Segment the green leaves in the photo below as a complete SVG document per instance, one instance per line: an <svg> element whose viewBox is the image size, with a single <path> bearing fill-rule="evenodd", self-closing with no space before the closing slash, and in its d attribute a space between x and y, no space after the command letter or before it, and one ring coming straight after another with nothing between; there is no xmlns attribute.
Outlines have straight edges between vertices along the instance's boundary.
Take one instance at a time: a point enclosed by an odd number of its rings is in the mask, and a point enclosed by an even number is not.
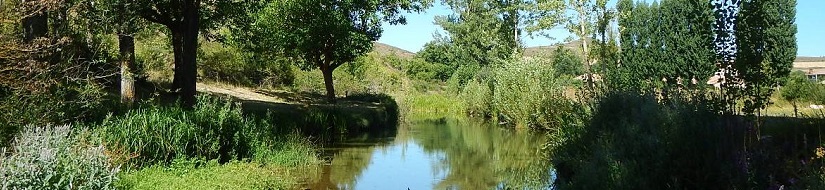
<svg viewBox="0 0 825 190"><path fill-rule="evenodd" d="M765 108L769 102L775 86L781 85L784 78L789 74L796 55L797 48L795 35L798 30L794 22L796 15L795 9L796 1L772 0L744 0L741 5L741 11L737 18L738 24L734 26L737 48L736 60L734 67L744 81L745 87L738 96L743 97L746 101L743 111L747 113L752 113L757 110Z"/></svg>
<svg viewBox="0 0 825 190"><path fill-rule="evenodd" d="M715 56L712 31L710 27L712 23L712 15L709 1L667 0L659 4L634 3L628 0L618 2L619 22L621 34L621 45L622 51L621 66L618 74L627 76L631 79L623 81L625 87L639 87L645 89L665 85L672 86L678 84L680 79L683 86L694 86L691 80L703 81L712 75L715 68ZM662 79L667 79L664 83Z"/></svg>

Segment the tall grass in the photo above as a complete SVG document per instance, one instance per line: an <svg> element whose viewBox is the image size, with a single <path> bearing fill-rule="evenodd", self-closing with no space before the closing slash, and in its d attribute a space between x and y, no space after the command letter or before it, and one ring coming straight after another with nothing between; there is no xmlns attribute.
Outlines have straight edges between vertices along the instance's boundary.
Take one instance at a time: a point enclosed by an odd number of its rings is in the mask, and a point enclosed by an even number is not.
<svg viewBox="0 0 825 190"><path fill-rule="evenodd" d="M564 96L563 92L569 81L564 78L558 78L553 69L548 63L535 59L526 59L507 63L495 69L488 73L482 72L477 77L466 84L460 95L466 106L468 112L472 115L490 116L503 122L507 122L518 127L528 127L538 129L552 129L559 126L574 123L581 123L584 113L582 107L576 104L571 100Z"/></svg>
<svg viewBox="0 0 825 190"><path fill-rule="evenodd" d="M272 157L284 152L295 152L299 154L311 154L312 150L282 151L293 148L302 143L309 143L296 137L290 137L286 134L273 132L277 126L266 120L257 120L253 118L243 116L239 105L223 99L200 96L197 104L193 110L187 110L177 107L161 107L151 106L134 110L122 116L109 118L102 122L97 128L105 144L120 155L124 164L135 167L151 165L161 163L168 163L177 158L190 158L208 160L216 159L220 162L250 158L279 160L279 162L291 162L286 160ZM299 158L305 158L310 155L303 155Z"/></svg>
<svg viewBox="0 0 825 190"><path fill-rule="evenodd" d="M419 93L415 94L407 95L403 101L401 112L404 120L410 121L412 119L434 119L454 117L465 117L465 108L461 100L448 93Z"/></svg>

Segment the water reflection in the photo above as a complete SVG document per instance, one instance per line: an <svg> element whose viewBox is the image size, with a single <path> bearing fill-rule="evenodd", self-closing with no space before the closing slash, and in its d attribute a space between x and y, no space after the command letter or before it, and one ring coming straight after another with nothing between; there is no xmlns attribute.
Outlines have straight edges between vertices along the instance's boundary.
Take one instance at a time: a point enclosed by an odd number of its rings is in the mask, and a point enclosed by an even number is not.
<svg viewBox="0 0 825 190"><path fill-rule="evenodd" d="M401 126L394 137L381 137L363 138L335 144L326 151L328 161L315 183L308 188L314 189L495 189L548 189L552 177L549 162L541 153L540 149L546 142L545 136L522 131L506 130L477 121L457 120L439 120L435 121L421 121Z"/></svg>

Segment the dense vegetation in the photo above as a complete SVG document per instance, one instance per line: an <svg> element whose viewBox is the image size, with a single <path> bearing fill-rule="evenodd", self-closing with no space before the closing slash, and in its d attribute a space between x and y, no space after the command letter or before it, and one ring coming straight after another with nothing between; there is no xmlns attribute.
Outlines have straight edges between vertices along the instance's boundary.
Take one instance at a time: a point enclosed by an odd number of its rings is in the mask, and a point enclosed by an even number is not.
<svg viewBox="0 0 825 190"><path fill-rule="evenodd" d="M825 103L825 87L798 73L790 73L796 50L795 1L767 0L716 1L666 0L650 3L620 0L613 9L603 0L538 1L448 0L441 2L454 12L434 20L445 31L410 57L373 50L382 32L381 23L406 24L405 12L424 12L433 1L322 0L226 1L167 0L138 1L106 0L0 1L0 149L0 183L4 188L145 189L171 188L196 189L288 189L305 183L319 165L316 143L354 135L390 131L401 122L475 116L506 127L531 130L547 138L546 146L527 155L549 160L538 165L555 168L555 187L565 189L712 189L817 188L825 184L825 150L821 134L825 114L800 114L798 103ZM575 36L565 44L558 44L545 53L527 55L521 40L528 35L555 38L547 31L562 26ZM508 178L502 188L539 188L548 176L538 169L501 161L495 171L525 172L526 178ZM269 101L246 97L224 98L214 94L197 95L199 81L230 85L285 100ZM425 149L456 152L467 149L501 156L507 154L522 155L489 145L425 143ZM476 135L453 126L439 131L451 141L496 137ZM772 103L793 105L793 117L766 116ZM495 139L495 143L525 151L524 139ZM707 85L707 78L718 74L718 88ZM458 154L478 164L485 157ZM461 184L465 188L489 188L495 185ZM466 160L447 158L444 163L460 165ZM458 171L451 181L475 171Z"/></svg>

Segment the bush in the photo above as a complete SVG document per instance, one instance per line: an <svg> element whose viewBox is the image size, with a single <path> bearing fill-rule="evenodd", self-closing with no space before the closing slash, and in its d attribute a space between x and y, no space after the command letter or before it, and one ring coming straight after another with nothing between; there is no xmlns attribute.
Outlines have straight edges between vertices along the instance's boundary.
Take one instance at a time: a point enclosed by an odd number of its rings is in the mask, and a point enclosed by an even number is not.
<svg viewBox="0 0 825 190"><path fill-rule="evenodd" d="M556 72L556 76L567 75L567 76L576 77L584 74L585 70L584 65L580 57L578 57L572 50L568 49L563 46L559 46L554 52L552 57L553 61L552 65Z"/></svg>
<svg viewBox="0 0 825 190"><path fill-rule="evenodd" d="M456 70L447 82L448 88L454 92L459 92L464 89L465 84L474 78L482 68L478 65L460 65Z"/></svg>
<svg viewBox="0 0 825 190"><path fill-rule="evenodd" d="M508 63L495 71L494 82L494 87L492 90L492 101L493 111L501 118L507 121L511 121L517 125L528 127L543 127L547 129L569 123L576 123L575 119L579 108L572 102L563 96L563 90L565 86L563 81L556 78L554 74L555 71L545 63L534 59L526 59L521 61Z"/></svg>
<svg viewBox="0 0 825 190"><path fill-rule="evenodd" d="M198 52L199 76L205 79L210 80L224 82L246 86L262 86L273 87L285 85L291 85L294 81L294 73L292 68L288 62L278 59L262 58L250 53L245 53L239 48L225 44L203 40L202 45Z"/></svg>
<svg viewBox="0 0 825 190"><path fill-rule="evenodd" d="M100 145L91 144L79 136L72 134L70 126L59 126L57 127L32 127L24 131L16 138L14 148L9 156L0 157L0 176L3 189L113 189L113 183L117 178L118 168L110 165L108 156L103 153L107 152L104 147Z"/></svg>
<svg viewBox="0 0 825 190"><path fill-rule="evenodd" d="M492 105L493 99L493 93L487 81L479 80L474 79L467 83L465 87L460 96L467 110L468 114L475 116L479 115L482 116L491 116L493 113L493 109Z"/></svg>
<svg viewBox="0 0 825 190"><path fill-rule="evenodd" d="M752 170L746 158L748 153L741 151L745 124L736 118L725 121L717 115L708 101L700 97L685 99L675 96L668 102L659 103L654 96L631 93L613 92L600 100L592 119L585 127L572 125L562 128L563 135L557 138L566 139L553 152L553 161L558 175L557 186L563 189L738 189L746 178L745 171Z"/></svg>

